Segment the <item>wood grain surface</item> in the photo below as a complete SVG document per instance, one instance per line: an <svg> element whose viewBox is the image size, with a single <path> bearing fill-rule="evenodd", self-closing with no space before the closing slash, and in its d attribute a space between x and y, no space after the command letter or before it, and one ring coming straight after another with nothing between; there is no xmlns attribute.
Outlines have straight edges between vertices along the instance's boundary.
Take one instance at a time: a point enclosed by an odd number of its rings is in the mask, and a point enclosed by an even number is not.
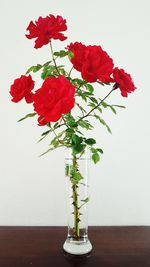
<svg viewBox="0 0 150 267"><path fill-rule="evenodd" d="M29 266L40 267L79 267L83 266L90 267L150 267L150 226L134 227L128 226L130 227L89 227L89 236L93 246L93 252L87 257L72 257L64 255L62 248L63 243L66 237L67 229L66 227L0 227L0 267L25 267Z"/></svg>

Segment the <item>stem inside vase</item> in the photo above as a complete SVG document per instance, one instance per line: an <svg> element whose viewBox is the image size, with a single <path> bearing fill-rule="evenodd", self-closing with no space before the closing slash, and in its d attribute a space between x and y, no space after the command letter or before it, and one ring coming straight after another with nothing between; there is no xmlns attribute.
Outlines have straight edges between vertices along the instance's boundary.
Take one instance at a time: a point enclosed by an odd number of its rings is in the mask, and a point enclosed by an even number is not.
<svg viewBox="0 0 150 267"><path fill-rule="evenodd" d="M72 205L73 203L74 209L73 207L74 211L73 213L74 215L74 224L73 233L75 238L78 239L80 236L80 229L79 225L80 219L80 215L78 203L78 196L79 198L78 191L78 183L76 183L72 182L72 190L73 196L72 194L73 201ZM73 162L73 168L77 173L78 171L78 167L77 158L74 156L72 160Z"/></svg>
<svg viewBox="0 0 150 267"><path fill-rule="evenodd" d="M69 178L70 188L71 188L70 197L71 201L72 211L71 213L73 218L72 225L72 237L77 240L78 240L83 237L81 231L83 231L83 222L84 220L87 225L87 223L85 220L86 212L86 205L88 201L87 193L87 189L88 185L86 184L87 180L87 174L85 171L87 167L86 165L87 159L79 157L76 156L71 154L66 165L66 174ZM85 216L83 216L83 212L84 214ZM85 208L83 211L84 206ZM82 160L82 165L81 163Z"/></svg>
<svg viewBox="0 0 150 267"><path fill-rule="evenodd" d="M80 229L79 225L80 219L80 215L78 207L78 195L77 190L78 186L76 185L72 185L73 194L73 198L74 214L74 236L78 239L80 236Z"/></svg>
<svg viewBox="0 0 150 267"><path fill-rule="evenodd" d="M66 175L67 195L68 217L68 233L67 238L63 246L65 251L69 253L79 255L88 253L93 248L88 238L88 218L87 209L89 198L89 182L88 178L89 174L89 169L90 155L88 150L85 150L82 155L74 154L71 147L66 150L65 167Z"/></svg>

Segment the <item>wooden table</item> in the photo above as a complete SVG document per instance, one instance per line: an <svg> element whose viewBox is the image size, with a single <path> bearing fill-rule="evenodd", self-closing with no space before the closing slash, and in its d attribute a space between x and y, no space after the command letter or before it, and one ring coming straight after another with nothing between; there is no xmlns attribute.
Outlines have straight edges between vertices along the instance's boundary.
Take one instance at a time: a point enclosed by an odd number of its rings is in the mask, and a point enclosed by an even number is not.
<svg viewBox="0 0 150 267"><path fill-rule="evenodd" d="M63 254L62 245L66 236L66 227L0 227L0 267L27 267L25 266L36 267L77 267L126 267L150 267L150 227L89 227L89 236L94 248L89 258L66 258Z"/></svg>

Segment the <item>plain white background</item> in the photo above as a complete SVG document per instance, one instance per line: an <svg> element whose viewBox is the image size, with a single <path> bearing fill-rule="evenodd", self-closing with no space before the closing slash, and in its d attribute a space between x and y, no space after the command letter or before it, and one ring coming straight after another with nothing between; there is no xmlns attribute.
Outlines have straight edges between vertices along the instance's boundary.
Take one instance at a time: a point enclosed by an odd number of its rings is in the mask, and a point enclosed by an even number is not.
<svg viewBox="0 0 150 267"><path fill-rule="evenodd" d="M35 144L43 129L37 126L36 120L31 119L19 124L16 120L33 110L22 101L16 105L10 101L9 88L14 79L24 73L29 66L49 60L50 53L49 48L45 46L41 49L37 50L33 48L33 41L25 38L25 30L30 21L49 14L61 15L67 19L68 29L67 33L68 39L64 42L56 42L56 48L62 48L71 42L80 41L86 44L100 44L110 55L118 66L123 68L132 75L138 89L126 99L121 97L119 91L108 101L127 106L126 110L119 110L116 116L106 111L105 118L112 128L113 134L108 134L103 127L97 125L93 134L97 139L99 145L105 150L101 163L91 168L91 197L89 219L89 225L150 225L150 144L149 140L150 134L149 118L150 112L149 104L150 94L149 79L150 63L150 33L149 29L150 21L149 11L150 7L150 0L115 0L73 1L65 0L21 1L17 0L11 1L0 1L0 23L1 27L0 56L0 116L1 120L0 143L0 225L66 225L66 217L64 163L64 153L61 149L42 158L37 156L47 148L48 141L39 144ZM103 95L108 92L106 88L95 88Z"/></svg>

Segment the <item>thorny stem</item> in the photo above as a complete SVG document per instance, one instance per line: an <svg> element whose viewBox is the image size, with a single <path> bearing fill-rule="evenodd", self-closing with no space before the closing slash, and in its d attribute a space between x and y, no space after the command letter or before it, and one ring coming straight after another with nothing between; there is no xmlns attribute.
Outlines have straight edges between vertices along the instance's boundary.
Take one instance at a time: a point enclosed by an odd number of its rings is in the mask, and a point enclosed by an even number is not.
<svg viewBox="0 0 150 267"><path fill-rule="evenodd" d="M66 123L61 123L63 124L60 124L56 127L59 128L62 126L66 125Z"/></svg>
<svg viewBox="0 0 150 267"><path fill-rule="evenodd" d="M100 106L103 101L114 91L114 88L112 88L112 89L100 102L93 108L85 115L78 120L77 122L78 122L87 117L96 109Z"/></svg>
<svg viewBox="0 0 150 267"><path fill-rule="evenodd" d="M52 60L53 60L56 70L58 74L59 75L60 75L56 62L54 56L52 45L51 40L50 43L50 47L52 56Z"/></svg>
<svg viewBox="0 0 150 267"><path fill-rule="evenodd" d="M59 128L62 126L66 126L68 129L68 127L64 118L63 119L63 114L62 116L62 120L65 122L60 124L56 127Z"/></svg>
<svg viewBox="0 0 150 267"><path fill-rule="evenodd" d="M73 199L74 213L74 234L75 238L79 238L80 236L80 229L79 225L80 219L80 214L78 206L78 191L77 193L78 185L76 184L72 184L73 195ZM77 167L77 160L75 156L73 158L73 165L76 169Z"/></svg>

